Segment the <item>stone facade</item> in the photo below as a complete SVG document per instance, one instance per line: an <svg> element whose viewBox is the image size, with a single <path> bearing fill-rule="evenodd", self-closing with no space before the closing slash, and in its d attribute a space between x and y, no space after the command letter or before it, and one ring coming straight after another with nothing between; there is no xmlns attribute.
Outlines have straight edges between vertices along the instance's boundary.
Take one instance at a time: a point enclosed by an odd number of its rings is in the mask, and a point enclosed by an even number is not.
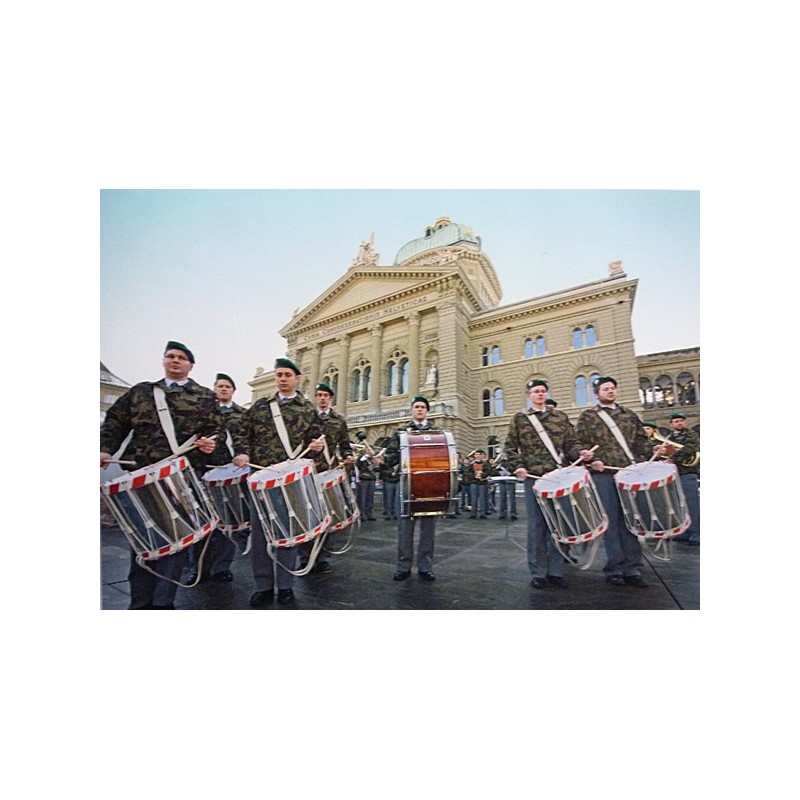
<svg viewBox="0 0 800 800"><path fill-rule="evenodd" d="M525 406L525 382L534 377L544 378L557 405L574 421L585 406L595 402L588 386L593 376L612 374L619 382L619 401L639 412L645 411L639 395L641 367L662 374L658 354L636 358L631 318L637 280L627 278L620 261L609 265L606 275L592 282L506 306L500 306L501 288L495 269L471 229L442 218L426 230L425 236L402 247L392 266L381 266L371 243L363 243L356 258L343 276L305 308L297 311L280 332L287 340L287 353L302 369L301 390L310 395L317 381L324 380L336 388L335 409L346 416L351 431L366 430L371 443L389 435L408 417L411 398L420 393L429 399L433 424L453 432L461 452L502 445L512 415ZM254 401L275 391L274 373L260 370L250 382ZM695 373L699 377L699 348Z"/></svg>

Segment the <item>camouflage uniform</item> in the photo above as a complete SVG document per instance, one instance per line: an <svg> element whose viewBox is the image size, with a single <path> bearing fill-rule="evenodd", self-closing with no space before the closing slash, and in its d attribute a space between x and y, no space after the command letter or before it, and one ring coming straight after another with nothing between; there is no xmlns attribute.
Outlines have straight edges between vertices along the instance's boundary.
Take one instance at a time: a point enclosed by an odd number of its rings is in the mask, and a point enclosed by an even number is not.
<svg viewBox="0 0 800 800"><path fill-rule="evenodd" d="M686 466L696 456L700 449L700 436L694 431L687 428L682 431L673 430L668 437L683 447L670 457L677 467L686 501L691 523L689 528L682 534L674 539L684 541L699 544L700 540L700 508L699 485L700 465Z"/></svg>
<svg viewBox="0 0 800 800"><path fill-rule="evenodd" d="M617 425L636 461L648 460L652 452L652 445L638 416L632 411L618 404L611 408L597 405L581 412L576 425L576 435L587 449L597 445L593 460L602 460L605 465L623 467L629 465L630 460L598 413L603 408ZM615 483L613 471L592 472L592 478L601 502L609 518L609 528L602 536L607 560L603 570L609 575L634 578L641 576L642 557L641 548L637 538L627 528Z"/></svg>
<svg viewBox="0 0 800 800"><path fill-rule="evenodd" d="M247 411L232 435L235 454L247 454L252 463L268 467L287 460L288 456L275 426L270 408L270 401L277 398L292 450L303 444L300 451L314 439L322 435L314 405L299 392L289 399L282 399L277 393L271 398L260 398ZM251 561L257 591L272 591L276 584L275 577L276 571L267 549L267 541L256 509L254 506L251 513ZM277 570L277 589L282 590L291 589L294 576L287 570L296 568L297 547L277 548L276 556L279 566ZM307 453L305 457L315 457L316 453Z"/></svg>
<svg viewBox="0 0 800 800"><path fill-rule="evenodd" d="M325 418L317 411L317 421L321 431L325 435L327 448L335 464L353 455L352 445L349 438L349 433L345 417L331 409L329 409Z"/></svg>
<svg viewBox="0 0 800 800"><path fill-rule="evenodd" d="M377 474L377 468L372 462L368 452L362 451L356 458L355 467L357 472L356 495L359 508L363 520L374 521L373 511Z"/></svg>
<svg viewBox="0 0 800 800"><path fill-rule="evenodd" d="M397 520L398 515L397 510L397 491L399 480L399 476L398 472L399 466L389 467L384 462L379 469L379 473L382 483L383 511L384 519Z"/></svg>
<svg viewBox="0 0 800 800"><path fill-rule="evenodd" d="M206 464L212 466L223 466L231 463L233 455L231 451L233 433L241 423L246 411L244 407L232 402L230 407L218 406L226 429L225 435L218 438L214 452L206 457ZM211 535L209 545L204 557L205 567L204 572L213 578L225 572L229 572L233 560L236 554L237 546L231 538L220 530L215 530ZM186 577L187 582L192 583L196 580L199 552L199 548L194 547L189 550L189 572ZM233 533L242 550L245 550L248 531Z"/></svg>
<svg viewBox="0 0 800 800"><path fill-rule="evenodd" d="M565 562L554 543L549 529L534 492L535 478L525 478L524 490L527 522L527 554L529 570L532 578L563 577ZM512 472L524 467L529 474L539 477L557 468L556 462L526 413L518 412L510 423L504 447L508 469ZM565 463L576 461L582 448L576 436L572 424L566 414L555 409L548 409L538 412L530 411L538 418Z"/></svg>
<svg viewBox="0 0 800 800"><path fill-rule="evenodd" d="M420 532L417 556L417 564L418 572L432 573L432 564L434 548L436 516L421 516L420 521ZM398 533L397 572L410 572L412 567L414 530L417 518L400 516L398 522ZM403 427L398 429L392 437L384 455L384 461L387 468L395 468L399 471L401 467L400 442L399 436L401 432L421 430L428 432L440 432L433 425L426 421L423 426L417 426L412 419Z"/></svg>
<svg viewBox="0 0 800 800"><path fill-rule="evenodd" d="M469 478L471 518L476 519L480 510L480 517L485 519L489 513L488 478L495 473L487 460L481 461L475 459L466 467Z"/></svg>
<svg viewBox="0 0 800 800"><path fill-rule="evenodd" d="M166 400L174 426L177 442L180 446L195 433L199 437L224 436L222 420L213 391L189 379L183 387L167 387L163 380L138 383L121 396L108 411L100 431L100 452L116 453L129 433L134 432L121 458L125 460L135 460L137 469L149 466L173 454L162 426L156 409L153 387L160 386L164 389ZM147 566L168 580L162 580L138 565L132 551L128 578L131 594L131 609L172 607L178 586L170 581L179 579L188 554L184 551L152 562ZM185 455L200 476L203 472L208 456L195 449Z"/></svg>

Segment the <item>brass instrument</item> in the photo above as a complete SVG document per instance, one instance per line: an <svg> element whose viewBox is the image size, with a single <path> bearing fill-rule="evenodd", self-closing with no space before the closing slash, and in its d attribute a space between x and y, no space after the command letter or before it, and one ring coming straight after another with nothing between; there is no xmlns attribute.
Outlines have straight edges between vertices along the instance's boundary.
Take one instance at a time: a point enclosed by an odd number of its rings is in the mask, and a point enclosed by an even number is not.
<svg viewBox="0 0 800 800"><path fill-rule="evenodd" d="M653 431L650 437L672 448L672 454L684 448L684 446L660 434L657 429ZM696 454L688 461L682 465L691 468L700 466L700 451L698 450Z"/></svg>

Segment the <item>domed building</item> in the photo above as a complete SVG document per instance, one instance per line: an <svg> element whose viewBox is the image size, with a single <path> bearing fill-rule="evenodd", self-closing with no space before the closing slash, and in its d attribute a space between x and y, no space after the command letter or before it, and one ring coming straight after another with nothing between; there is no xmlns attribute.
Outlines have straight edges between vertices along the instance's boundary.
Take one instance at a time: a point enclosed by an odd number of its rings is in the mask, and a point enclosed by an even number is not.
<svg viewBox="0 0 800 800"><path fill-rule="evenodd" d="M381 266L372 242L364 242L346 273L291 319L280 331L287 341L287 355L302 368L301 390L310 396L317 381L325 381L335 389L334 408L346 416L350 431L365 430L371 443L391 434L409 416L410 400L419 393L429 398L433 423L452 432L462 453L481 446L493 453L502 446L510 420L517 411L525 408L525 383L534 377L547 380L551 395L574 422L585 407L595 402L591 389L593 376L612 374L619 382L619 401L640 413L667 419L670 410L664 401L661 408L640 380L631 320L637 280L627 277L619 261L612 262L598 280L513 304L501 305L502 291L497 272L471 228L442 217L424 231L424 235L401 246L391 266ZM698 389L682 396L694 399L691 411L683 409L692 425L699 420L699 351L683 351L683 372L690 374ZM250 382L254 400L275 393L274 373L260 370ZM645 357L648 371L659 373L658 353Z"/></svg>

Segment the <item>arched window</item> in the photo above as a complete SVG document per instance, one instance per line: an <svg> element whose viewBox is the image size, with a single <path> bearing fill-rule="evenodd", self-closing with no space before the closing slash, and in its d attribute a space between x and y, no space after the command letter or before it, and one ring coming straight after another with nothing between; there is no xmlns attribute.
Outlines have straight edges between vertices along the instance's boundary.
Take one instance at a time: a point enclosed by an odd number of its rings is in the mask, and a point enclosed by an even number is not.
<svg viewBox="0 0 800 800"><path fill-rule="evenodd" d="M487 389L482 392L482 416L487 417L491 416L491 396L490 391Z"/></svg>
<svg viewBox="0 0 800 800"><path fill-rule="evenodd" d="M581 349L583 346L583 331L579 328L575 328L572 333L572 347L575 349Z"/></svg>
<svg viewBox="0 0 800 800"><path fill-rule="evenodd" d="M371 383L371 366L365 366L362 375L362 384L361 388L362 392L362 400L366 401L370 399Z"/></svg>
<svg viewBox="0 0 800 800"><path fill-rule="evenodd" d="M502 388L498 387L493 391L494 409L493 407L494 416L502 416L504 413L504 397Z"/></svg>
<svg viewBox="0 0 800 800"><path fill-rule="evenodd" d="M396 350L389 355L386 370L386 395L389 396L403 394L408 391L408 360L406 354L400 350Z"/></svg>
<svg viewBox="0 0 800 800"><path fill-rule="evenodd" d="M533 357L534 353L534 344L533 339L527 338L524 343L524 358L529 358Z"/></svg>
<svg viewBox="0 0 800 800"><path fill-rule="evenodd" d="M360 400L361 384L361 371L357 367L352 374L351 395L351 402L357 402Z"/></svg>
<svg viewBox="0 0 800 800"><path fill-rule="evenodd" d="M541 336L537 336L535 343L535 353L537 356L541 356L545 355L546 350L545 345L545 341L544 337L540 335Z"/></svg>
<svg viewBox="0 0 800 800"><path fill-rule="evenodd" d="M351 388L351 401L358 402L368 400L370 396L371 372L371 368L368 361L362 359L356 365L352 373Z"/></svg>
<svg viewBox="0 0 800 800"><path fill-rule="evenodd" d="M589 325L585 330L585 343L587 347L592 347L596 345L596 332L593 326Z"/></svg>
<svg viewBox="0 0 800 800"><path fill-rule="evenodd" d="M589 397L587 389L587 382L585 376L579 375L575 380L575 405L579 407L589 405Z"/></svg>
<svg viewBox="0 0 800 800"><path fill-rule="evenodd" d="M665 374L658 377L655 383L657 405L660 407L670 407L675 405L675 398L671 377Z"/></svg>
<svg viewBox="0 0 800 800"><path fill-rule="evenodd" d="M652 385L650 379L643 377L640 381L639 393L640 401L645 408L654 408L654 402Z"/></svg>
<svg viewBox="0 0 800 800"><path fill-rule="evenodd" d="M338 369L330 365L321 376L321 382L326 383L334 390L334 397L338 392Z"/></svg>
<svg viewBox="0 0 800 800"><path fill-rule="evenodd" d="M400 362L399 372L400 386L400 394L407 394L409 390L409 363L408 359L404 357Z"/></svg>
<svg viewBox="0 0 800 800"><path fill-rule="evenodd" d="M396 373L396 365L394 361L390 361L387 367L386 395L390 396L395 393Z"/></svg>
<svg viewBox="0 0 800 800"><path fill-rule="evenodd" d="M500 352L500 348L498 345L494 345L491 350L491 365L499 364L501 360Z"/></svg>
<svg viewBox="0 0 800 800"><path fill-rule="evenodd" d="M680 373L676 379L677 389L677 401L679 405L691 405L696 404L696 384L692 375L687 372Z"/></svg>
<svg viewBox="0 0 800 800"><path fill-rule="evenodd" d="M489 351L487 347L483 347L481 355L481 366L489 366Z"/></svg>

